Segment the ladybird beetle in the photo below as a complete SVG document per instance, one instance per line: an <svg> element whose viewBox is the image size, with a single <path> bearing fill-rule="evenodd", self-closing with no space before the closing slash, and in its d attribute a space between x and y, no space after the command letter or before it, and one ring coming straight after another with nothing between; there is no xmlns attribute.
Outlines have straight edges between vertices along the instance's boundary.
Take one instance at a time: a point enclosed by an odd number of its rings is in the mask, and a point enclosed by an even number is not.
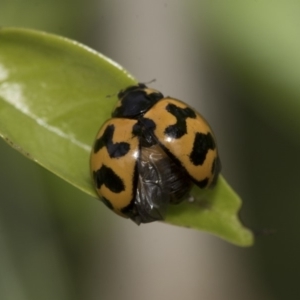
<svg viewBox="0 0 300 300"><path fill-rule="evenodd" d="M180 203L189 193L193 183L202 188L213 187L217 180L221 167L215 138L209 125L201 115L182 101L169 97L165 97L159 91L149 88L143 82L122 90L118 94L118 102L112 113L112 118L105 122L97 135L91 154L91 172L96 190L100 197L107 206L119 215L132 219L137 224L150 222L164 219L169 205Z"/></svg>

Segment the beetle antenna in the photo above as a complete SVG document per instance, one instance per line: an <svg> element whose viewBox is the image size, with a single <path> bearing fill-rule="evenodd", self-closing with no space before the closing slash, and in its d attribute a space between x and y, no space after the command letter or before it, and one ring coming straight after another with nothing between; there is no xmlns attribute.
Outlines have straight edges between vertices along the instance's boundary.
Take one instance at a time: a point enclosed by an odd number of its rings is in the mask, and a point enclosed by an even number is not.
<svg viewBox="0 0 300 300"><path fill-rule="evenodd" d="M156 80L154 77L153 79L147 82L141 82L144 84L150 84L157 81Z"/></svg>

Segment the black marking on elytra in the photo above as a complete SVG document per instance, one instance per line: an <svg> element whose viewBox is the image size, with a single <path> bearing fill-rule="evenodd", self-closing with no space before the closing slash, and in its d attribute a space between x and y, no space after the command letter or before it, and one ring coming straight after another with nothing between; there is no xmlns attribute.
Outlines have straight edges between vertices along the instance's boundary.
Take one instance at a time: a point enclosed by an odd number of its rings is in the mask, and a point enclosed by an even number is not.
<svg viewBox="0 0 300 300"><path fill-rule="evenodd" d="M112 113L112 117L120 117L131 118L136 119L150 109L153 105L164 97L160 92L148 94L143 89L147 87L143 84L139 84L138 86L132 86L123 91L118 94L118 96L122 104L116 108Z"/></svg>
<svg viewBox="0 0 300 300"><path fill-rule="evenodd" d="M219 158L220 157L216 157L213 162L211 171L213 175L214 176L212 181L210 187L214 187L216 184L218 177L219 174L221 170L221 162Z"/></svg>
<svg viewBox="0 0 300 300"><path fill-rule="evenodd" d="M109 200L104 197L101 197L101 199L106 206L110 209L113 210L114 209L113 206Z"/></svg>
<svg viewBox="0 0 300 300"><path fill-rule="evenodd" d="M189 108L190 107L182 108L181 108L171 103L170 103L166 106L166 110L170 113L175 116L176 120L176 123L167 127L164 133L168 136L172 138L178 139L180 138L187 133L187 129L186 120L188 118L196 118L196 114L193 109Z"/></svg>
<svg viewBox="0 0 300 300"><path fill-rule="evenodd" d="M212 165L212 169L211 170L212 174L216 174L220 173L221 169L221 162L219 157L217 156L214 160Z"/></svg>
<svg viewBox="0 0 300 300"><path fill-rule="evenodd" d="M115 129L115 125L112 124L107 126L102 136L96 140L94 147L94 153L97 153L101 148L105 146L107 149L108 153L111 158L118 158L123 156L127 154L130 149L130 145L128 143L124 142L119 142L115 143L112 141Z"/></svg>
<svg viewBox="0 0 300 300"><path fill-rule="evenodd" d="M209 180L210 179L206 178L200 181L195 181L194 179L195 184L201 188L205 188L208 184Z"/></svg>
<svg viewBox="0 0 300 300"><path fill-rule="evenodd" d="M212 164L211 171L212 174L215 174L217 161L216 162L216 158L215 158Z"/></svg>
<svg viewBox="0 0 300 300"><path fill-rule="evenodd" d="M125 187L122 179L110 168L102 164L101 168L96 171L93 172L93 176L97 189L100 189L103 184L111 191L114 193L119 193L125 190Z"/></svg>
<svg viewBox="0 0 300 300"><path fill-rule="evenodd" d="M209 180L209 178L205 178L205 179L199 181L197 180L189 174L188 170L183 166L182 165L181 161L174 155L170 152L168 148L161 144L160 145L164 151L172 160L177 166L179 171L185 174L198 186L201 188L205 188L208 184Z"/></svg>
<svg viewBox="0 0 300 300"><path fill-rule="evenodd" d="M191 162L195 165L198 166L203 164L206 158L207 153L210 149L214 150L216 146L213 137L209 131L207 134L202 134L204 133L197 132L195 136L192 152L191 151L190 158Z"/></svg>
<svg viewBox="0 0 300 300"><path fill-rule="evenodd" d="M154 121L150 119L141 117L142 118L139 118L137 123L133 126L132 134L139 137L140 147L149 147L153 145L157 144L157 139L155 136L154 131L156 127L156 125Z"/></svg>

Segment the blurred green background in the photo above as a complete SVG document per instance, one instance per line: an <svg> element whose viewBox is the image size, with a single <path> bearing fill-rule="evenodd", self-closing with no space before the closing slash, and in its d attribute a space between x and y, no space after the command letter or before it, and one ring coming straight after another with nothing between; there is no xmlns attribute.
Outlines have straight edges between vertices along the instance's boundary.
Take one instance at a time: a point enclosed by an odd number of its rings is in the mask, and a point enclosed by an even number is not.
<svg viewBox="0 0 300 300"><path fill-rule="evenodd" d="M298 216L300 194L297 183L299 169L300 97L300 5L297 1L254 1L249 3L230 0L206 1L147 1L129 0L125 2L114 0L59 1L39 0L1 0L0 5L0 26L20 26L51 32L72 38L88 45L118 62L141 81L157 80L153 86L164 93L189 102L209 120L217 136L223 167L222 173L244 200L241 216L245 223L260 234L252 248L244 249L233 246L208 234L158 223L138 226L109 212L104 206L30 161L0 140L0 299L16 300L73 299L202 299L206 300L227 299L299 299L300 291L298 280L300 273L300 237L297 229L300 223ZM262 234L274 230L272 235Z"/></svg>

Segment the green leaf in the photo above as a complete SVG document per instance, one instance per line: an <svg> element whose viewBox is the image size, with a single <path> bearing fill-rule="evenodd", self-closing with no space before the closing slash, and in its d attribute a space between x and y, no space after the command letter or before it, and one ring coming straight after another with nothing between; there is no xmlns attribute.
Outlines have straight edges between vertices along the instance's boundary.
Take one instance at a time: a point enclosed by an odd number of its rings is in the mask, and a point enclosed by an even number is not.
<svg viewBox="0 0 300 300"><path fill-rule="evenodd" d="M233 243L240 246L250 246L253 242L253 237L251 231L243 227L238 217L238 213L241 206L241 201L237 194L233 191L222 176L220 176L216 187L213 189L202 190L195 185L191 193L191 200L187 201L175 206L170 206L168 215L165 221L168 223L185 227L203 230L212 233Z"/></svg>
<svg viewBox="0 0 300 300"><path fill-rule="evenodd" d="M89 172L89 157L90 149L97 132L104 120L110 117L110 113L115 103L115 98L107 96L115 95L118 90L136 82L127 72L114 62L90 49L71 40L48 34L35 31L9 28L0 30L0 135L15 148L41 165L92 196L97 197L91 183Z"/></svg>
<svg viewBox="0 0 300 300"><path fill-rule="evenodd" d="M9 28L0 30L0 135L17 150L59 176L90 195L96 197L90 176L89 165L89 157L92 143L99 128L110 115L116 100L116 94L120 89L137 82L124 69L109 59L82 45L70 40L49 34L30 30ZM245 246L251 245L253 241L252 233L244 228L238 220L237 215L241 202L234 192L229 188L221 177L215 190L203 191L197 188L193 189L194 203L185 203L171 208L166 221L172 224L206 230L238 245Z"/></svg>

